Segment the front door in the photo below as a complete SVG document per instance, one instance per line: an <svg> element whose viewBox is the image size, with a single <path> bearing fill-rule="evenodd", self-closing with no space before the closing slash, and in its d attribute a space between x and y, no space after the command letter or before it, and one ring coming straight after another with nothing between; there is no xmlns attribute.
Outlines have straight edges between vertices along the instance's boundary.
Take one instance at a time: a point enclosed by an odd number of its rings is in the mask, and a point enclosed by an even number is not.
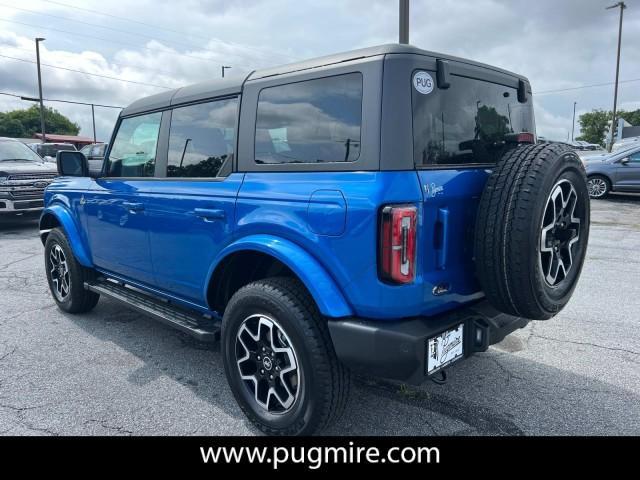
<svg viewBox="0 0 640 480"><path fill-rule="evenodd" d="M89 243L94 264L98 268L141 283L153 284L153 271L149 246L148 216L146 212L146 199L154 187L155 163L162 112L122 119L105 167L105 176L96 180L92 189L84 195L83 201L87 214Z"/></svg>
<svg viewBox="0 0 640 480"><path fill-rule="evenodd" d="M623 162L619 161L616 168L616 183L614 188L618 190L631 191L640 191L640 151L637 151L627 156L627 161Z"/></svg>
<svg viewBox="0 0 640 480"><path fill-rule="evenodd" d="M235 221L235 207L236 199L244 174L230 173L234 153L238 103L238 98L227 98L175 108L171 113L166 178L157 182L157 187L147 200L145 213L148 217L152 258L157 286L165 292L201 306L206 306L206 289L209 272L215 258L222 248L230 243Z"/></svg>

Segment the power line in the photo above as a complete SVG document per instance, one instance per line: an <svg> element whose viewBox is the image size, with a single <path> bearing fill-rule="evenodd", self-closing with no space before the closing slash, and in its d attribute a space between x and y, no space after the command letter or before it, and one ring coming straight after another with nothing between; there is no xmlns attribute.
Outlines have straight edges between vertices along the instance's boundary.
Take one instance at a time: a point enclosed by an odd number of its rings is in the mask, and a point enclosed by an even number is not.
<svg viewBox="0 0 640 480"><path fill-rule="evenodd" d="M116 41L116 40L84 34L38 25L6 19L0 19L0 21L17 24L29 27L47 30L72 35L99 40L109 43L113 43L135 48L149 51L155 54L159 53L163 53L171 55L181 56L214 63L220 63L212 59L166 50L153 49L129 43ZM243 67L247 66L242 65Z"/></svg>
<svg viewBox="0 0 640 480"><path fill-rule="evenodd" d="M84 21L80 22L72 18L63 16L40 12L33 10L16 7L2 3L0 3L0 6L36 15L44 16L82 24L87 26L104 29L116 32L123 33L153 40L157 40L158 37L138 32L133 32L129 30L120 29L108 26L91 23ZM196 50L201 50L216 53L220 53L205 47L181 42L173 40L164 40L177 45ZM234 56L238 58L242 58L242 56L236 53L226 53L226 55ZM250 68L245 65L238 65L246 68Z"/></svg>
<svg viewBox="0 0 640 480"><path fill-rule="evenodd" d="M42 63L40 64L46 67L68 71L76 73L108 79L129 83L166 89L171 90L176 87L171 87L130 80L123 79L115 77L104 75L63 67ZM4 55L0 54L0 57L10 59L15 61L19 61L27 63L36 64L37 62L30 60Z"/></svg>
<svg viewBox="0 0 640 480"><path fill-rule="evenodd" d="M119 106L101 104L86 102L72 101L68 100L56 99L43 98L43 101L64 103L86 105L92 105L96 107L110 108L117 109L122 109L125 107ZM29 101L37 100L37 98L33 98L26 95L22 95L5 92L0 92L0 95L2 95L14 97Z"/></svg>
<svg viewBox="0 0 640 480"><path fill-rule="evenodd" d="M183 36L184 32L156 25L139 21L124 17L118 16L108 13L61 2L50 0L41 0L47 3L58 5L76 10L80 10L136 24L145 26L157 30L161 30L176 34ZM191 34L191 36L200 38L208 41L213 40L226 45L233 46L256 52L260 55L264 55L264 52L254 48L233 42L225 41L215 37L211 37L195 34ZM288 54L274 52L270 52L271 56L275 55L295 61L300 60Z"/></svg>
<svg viewBox="0 0 640 480"><path fill-rule="evenodd" d="M614 85L615 82L608 82L606 83L592 84L560 89L553 90L549 90L537 92L533 93L536 95L542 95L552 93L557 93L561 92L577 90L581 89L597 87ZM628 83L640 81L640 77L636 79L622 80L617 83Z"/></svg>
<svg viewBox="0 0 640 480"><path fill-rule="evenodd" d="M140 67L133 65L116 62L110 60L104 59L108 64L113 65L119 66L141 72L144 71L154 72L172 76L177 75L173 72L166 70L155 69L147 67ZM34 55L33 49L22 48L6 43L0 44L0 45L14 50L18 50L26 52L32 55ZM70 52L64 52L67 53L72 53Z"/></svg>

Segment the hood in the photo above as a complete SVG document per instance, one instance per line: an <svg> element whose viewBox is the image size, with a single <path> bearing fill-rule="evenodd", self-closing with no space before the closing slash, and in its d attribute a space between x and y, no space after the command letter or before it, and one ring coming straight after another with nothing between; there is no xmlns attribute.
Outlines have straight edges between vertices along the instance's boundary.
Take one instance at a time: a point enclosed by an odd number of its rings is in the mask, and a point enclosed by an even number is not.
<svg viewBox="0 0 640 480"><path fill-rule="evenodd" d="M0 161L0 176L5 176L24 173L57 173L57 165L52 163L29 161Z"/></svg>

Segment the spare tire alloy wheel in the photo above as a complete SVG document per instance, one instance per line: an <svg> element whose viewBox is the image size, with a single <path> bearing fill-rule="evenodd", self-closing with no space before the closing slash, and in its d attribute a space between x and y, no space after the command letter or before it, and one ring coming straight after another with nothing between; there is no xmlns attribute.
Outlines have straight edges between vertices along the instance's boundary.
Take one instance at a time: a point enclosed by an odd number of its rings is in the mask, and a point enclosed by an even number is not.
<svg viewBox="0 0 640 480"><path fill-rule="evenodd" d="M545 280L549 286L554 287L567 277L573 265L573 248L580 239L580 219L576 217L576 208L578 200L577 192L569 180L563 179L554 186L547 200L541 229L540 264Z"/></svg>
<svg viewBox="0 0 640 480"><path fill-rule="evenodd" d="M299 373L297 356L290 340L284 331L275 320L265 315L251 315L243 321L236 336L236 350L237 366L245 386L260 407L272 414L280 414L288 412L294 404L298 396L299 384Z"/></svg>
<svg viewBox="0 0 640 480"><path fill-rule="evenodd" d="M63 250L59 244L55 243L50 250L48 259L51 277L51 281L53 285L53 292L58 301L65 302L70 292L70 273L66 257Z"/></svg>
<svg viewBox="0 0 640 480"><path fill-rule="evenodd" d="M529 144L509 148L498 162L487 180L477 212L475 239L475 259L477 276L486 297L495 308L510 315L536 320L545 320L554 316L568 303L578 282L587 249L590 218L590 203L585 170L578 156L567 147L556 144Z"/></svg>

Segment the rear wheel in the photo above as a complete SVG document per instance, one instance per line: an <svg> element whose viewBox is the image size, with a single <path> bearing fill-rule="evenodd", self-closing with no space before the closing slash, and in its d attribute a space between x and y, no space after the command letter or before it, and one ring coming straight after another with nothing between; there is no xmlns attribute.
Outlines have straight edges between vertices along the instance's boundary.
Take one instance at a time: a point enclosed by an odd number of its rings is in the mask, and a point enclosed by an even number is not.
<svg viewBox="0 0 640 480"><path fill-rule="evenodd" d="M586 252L589 231L590 211L585 171L577 155L566 147L554 144L537 144L517 147L508 151L497 165L488 180L479 205L475 237L475 253L477 274L487 298L496 308L511 315L540 320L550 318L560 311L570 299L579 278Z"/></svg>
<svg viewBox="0 0 640 480"><path fill-rule="evenodd" d="M253 282L236 292L225 309L222 327L222 350L227 378L232 391L241 408L253 424L267 434L284 435L312 434L323 429L340 416L346 404L350 385L350 373L336 358L326 323L306 290L297 280L290 278L272 278Z"/></svg>
<svg viewBox="0 0 640 480"><path fill-rule="evenodd" d="M598 175L593 175L588 178L587 185L590 198L601 199L607 196L611 188L609 180L605 177Z"/></svg>
<svg viewBox="0 0 640 480"><path fill-rule="evenodd" d="M64 232L58 228L54 228L48 235L45 244L45 267L47 278L52 295L58 306L61 310L71 313L80 313L89 311L95 307L99 299L99 295L93 292L84 289L84 282L94 278L94 272L80 264L75 258Z"/></svg>

